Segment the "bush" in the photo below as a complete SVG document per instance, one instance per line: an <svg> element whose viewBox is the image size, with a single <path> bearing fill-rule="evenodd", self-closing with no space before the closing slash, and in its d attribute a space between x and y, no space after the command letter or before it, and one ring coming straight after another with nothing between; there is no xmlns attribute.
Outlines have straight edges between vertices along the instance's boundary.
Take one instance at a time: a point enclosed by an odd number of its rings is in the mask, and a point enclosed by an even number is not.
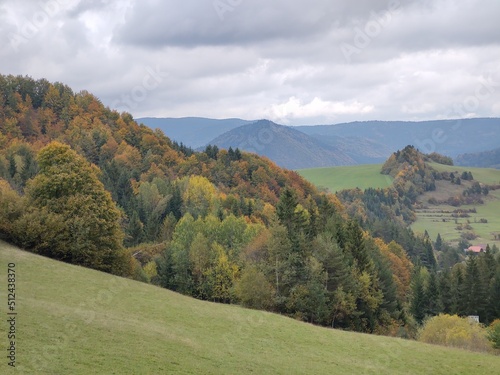
<svg viewBox="0 0 500 375"><path fill-rule="evenodd" d="M473 232L465 232L461 234L461 238L468 241L476 239L479 236Z"/></svg>
<svg viewBox="0 0 500 375"><path fill-rule="evenodd" d="M492 322L487 331L488 331L488 338L491 342L493 346L493 348L498 349L500 349L500 319L496 319L496 320Z"/></svg>
<svg viewBox="0 0 500 375"><path fill-rule="evenodd" d="M451 316L444 314L428 319L419 333L418 341L427 343L459 348L475 351L484 352L490 351L491 347L488 341L486 329L480 324L471 322L466 318L462 318L455 315Z"/></svg>

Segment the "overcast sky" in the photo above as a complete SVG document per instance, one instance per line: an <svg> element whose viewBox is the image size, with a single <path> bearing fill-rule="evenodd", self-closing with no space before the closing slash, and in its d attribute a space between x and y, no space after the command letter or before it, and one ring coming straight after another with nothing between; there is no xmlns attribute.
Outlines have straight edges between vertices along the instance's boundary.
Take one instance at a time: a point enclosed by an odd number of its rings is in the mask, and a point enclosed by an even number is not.
<svg viewBox="0 0 500 375"><path fill-rule="evenodd" d="M45 78L70 85L75 91L88 90L101 99L104 104L137 117L175 117L198 116L217 118L239 117L245 119L268 118L284 125L325 124L362 120L421 120L466 117L500 117L500 0L219 0L0 0L0 73Z"/></svg>

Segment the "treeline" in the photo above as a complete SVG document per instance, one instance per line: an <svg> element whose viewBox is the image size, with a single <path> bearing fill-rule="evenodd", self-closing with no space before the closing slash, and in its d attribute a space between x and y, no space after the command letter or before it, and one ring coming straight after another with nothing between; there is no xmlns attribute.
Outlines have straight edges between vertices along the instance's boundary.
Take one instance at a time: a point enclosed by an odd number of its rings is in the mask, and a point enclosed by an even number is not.
<svg viewBox="0 0 500 375"><path fill-rule="evenodd" d="M458 165L467 166L495 168L500 169L500 147L494 150L481 152L470 154L461 154L456 157L456 161Z"/></svg>
<svg viewBox="0 0 500 375"><path fill-rule="evenodd" d="M422 322L427 316L435 316L442 313L453 315L466 316L472 315L479 316L481 322L487 324L500 317L500 258L495 259L492 250L488 247L484 253L470 255L465 262L456 263L453 267L444 269L439 272L430 272L426 269L422 268L416 272L412 282L412 291L411 312L417 321Z"/></svg>

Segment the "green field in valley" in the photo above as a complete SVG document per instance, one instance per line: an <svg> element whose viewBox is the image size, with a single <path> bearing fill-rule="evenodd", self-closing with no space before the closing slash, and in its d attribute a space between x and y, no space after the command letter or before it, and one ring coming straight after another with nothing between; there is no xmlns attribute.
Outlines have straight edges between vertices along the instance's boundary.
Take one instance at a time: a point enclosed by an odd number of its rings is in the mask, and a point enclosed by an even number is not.
<svg viewBox="0 0 500 375"><path fill-rule="evenodd" d="M15 263L16 287L16 369L8 367L6 354L2 355L1 374L284 374L496 374L500 366L500 357L379 336L346 332L309 325L279 315L195 300L160 288L59 262L28 253L0 241L0 279L4 283L0 291L2 320L0 338L3 349L7 348L7 268L9 263Z"/></svg>
<svg viewBox="0 0 500 375"><path fill-rule="evenodd" d="M462 186L456 186L447 181L438 181L436 191L424 193L419 199L425 207L417 210L417 221L411 226L415 231L420 232L427 230L432 239L436 238L439 232L445 241L458 242L463 231L472 231L479 237L469 242L480 244L496 244L500 247L500 241L495 239L494 234L500 234L500 190L491 190L488 195L483 197L484 204L470 205L463 205L457 208L447 204L432 205L427 202L433 197L442 201L448 197L462 194L463 188L469 186L471 182L462 182ZM431 163L432 167L441 172L446 171L460 174L465 171L469 171L473 174L474 180L484 184L493 185L500 184L500 170L496 169L449 166L435 163ZM455 210L469 210L476 209L476 213L468 213L469 217L457 218L452 216ZM463 227L468 225L472 228L468 230ZM481 219L486 219L487 223L481 223ZM460 225L463 229L459 231Z"/></svg>
<svg viewBox="0 0 500 375"><path fill-rule="evenodd" d="M462 194L462 190L472 183L464 181L461 188L444 181L437 181L437 192L429 192L418 198L426 207L417 211L417 221L412 224L412 229L422 234L426 229L433 240L439 232L446 241L453 242L459 242L462 231L457 229L459 224L471 226L478 237L470 242L475 243L487 243L500 245L500 241L495 239L494 234L500 234L500 190L491 191L488 196L484 198L484 205L466 205L459 207L453 207L447 204L431 205L426 202L433 197L443 200L451 196ZM373 164L370 165L347 166L298 170L299 174L320 188L326 188L332 192L359 187L359 189L388 187L393 183L390 176L380 174L382 164ZM429 163L433 168L440 172L448 171L460 174L465 171L471 171L475 180L488 185L500 184L500 170L496 169L451 166L434 163ZM457 208L466 210L474 208L478 211L467 218L455 219L452 215ZM485 219L488 223L480 223L480 219Z"/></svg>
<svg viewBox="0 0 500 375"><path fill-rule="evenodd" d="M299 174L320 188L325 188L332 192L340 191L344 189L359 188L363 190L367 188L382 188L390 186L393 180L390 176L379 173L383 164L365 164L367 165L346 166L308 169L296 170Z"/></svg>

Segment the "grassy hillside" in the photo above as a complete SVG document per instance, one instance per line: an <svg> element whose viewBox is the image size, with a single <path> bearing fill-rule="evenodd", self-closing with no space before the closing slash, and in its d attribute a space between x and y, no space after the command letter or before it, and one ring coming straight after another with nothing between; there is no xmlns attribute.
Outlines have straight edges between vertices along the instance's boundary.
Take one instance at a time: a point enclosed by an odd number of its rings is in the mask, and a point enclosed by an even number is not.
<svg viewBox="0 0 500 375"><path fill-rule="evenodd" d="M347 166L323 168L303 169L296 172L317 186L328 189L332 192L339 191L345 189L356 188L365 189L370 187L375 188L383 188L392 185L392 177L380 174L382 164L369 164L367 165Z"/></svg>
<svg viewBox="0 0 500 375"><path fill-rule="evenodd" d="M0 278L6 282L7 263L16 263L17 353L17 370L8 367L4 356L1 373L50 374L165 374L320 374L327 373L350 374L493 374L500 368L500 357L434 346L398 339L345 332L312 326L273 314L199 301L159 288L39 257L0 242ZM6 316L6 283L0 292L2 315ZM1 325L2 346L6 346L6 322Z"/></svg>
<svg viewBox="0 0 500 375"><path fill-rule="evenodd" d="M427 204L428 200L433 197L439 200L444 200L448 197L461 194L464 186L471 183L466 181L462 183L463 187L451 184L447 181L437 181L437 190L434 192L428 192L418 199L427 207L417 210L417 214L418 220L411 226L414 230L419 232L428 231L432 239L435 239L439 232L446 241L459 241L462 231L456 229L459 224L465 225L469 224L473 231L480 237L470 242L477 243L495 243L499 245L500 241L495 241L494 237L492 233L500 233L500 190L492 191L487 196L483 198L485 204L479 205L465 205L458 207L454 207L445 204L437 205L431 205ZM485 184L500 184L500 170L487 168L475 168L469 167L449 166L432 163L431 166L439 171L457 172L460 174L465 171L471 171L475 180ZM469 213L470 217L464 218L456 218L452 217L453 211L459 209L467 210L473 208L477 209L477 213ZM486 219L488 223L480 223L480 219Z"/></svg>

